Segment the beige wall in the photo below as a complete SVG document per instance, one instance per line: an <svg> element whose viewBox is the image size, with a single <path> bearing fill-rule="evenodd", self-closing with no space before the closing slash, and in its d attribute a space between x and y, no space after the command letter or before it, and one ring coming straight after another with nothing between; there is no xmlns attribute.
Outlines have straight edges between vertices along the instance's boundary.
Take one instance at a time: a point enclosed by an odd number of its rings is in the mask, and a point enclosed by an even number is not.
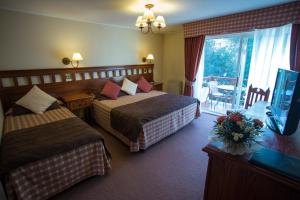
<svg viewBox="0 0 300 200"><path fill-rule="evenodd" d="M0 70L11 69L28 69L53 68L66 67L61 63L61 59L66 56L71 57L73 52L80 52L85 59L80 66L107 66L112 65L135 64L141 63L141 58L149 53L155 54L155 69L154 73L155 80L161 81L162 79L163 35L157 34L142 34L137 30L114 27L61 19L34 15L10 11L0 10L0 22L1 26L0 37Z"/></svg>
<svg viewBox="0 0 300 200"><path fill-rule="evenodd" d="M183 84L185 79L184 74L184 36L183 29L179 29L179 30L174 32L168 33L164 35L164 45L163 74L163 79L165 88L163 88L167 91L175 90L174 89L174 85L176 88L176 82L180 82Z"/></svg>
<svg viewBox="0 0 300 200"><path fill-rule="evenodd" d="M0 37L0 70L53 68L66 67L61 63L61 59L66 56L71 57L73 52L80 52L84 58L80 66L103 66L129 64L137 64L141 63L141 58L149 53L153 53L155 57L155 66L154 77L156 81L164 81L164 91L169 91L173 81L184 83L184 42L183 29L179 29L175 31L163 35L157 34L150 34L144 35L137 31L133 30L68 20L54 18L9 11L0 10L0 22L1 26ZM2 110L0 107L0 130L2 130Z"/></svg>
<svg viewBox="0 0 300 200"><path fill-rule="evenodd" d="M162 81L163 45L163 35L159 34L142 34L137 30L88 23L61 19L35 15L3 10L0 9L0 22L1 26L0 37L0 70L25 69L58 68L67 67L60 62L63 57L71 57L74 52L80 52L84 58L80 66L105 66L131 64L142 64L141 59L149 53L153 53L155 57L154 79L157 81ZM0 109L0 130L2 130L2 125L3 113Z"/></svg>

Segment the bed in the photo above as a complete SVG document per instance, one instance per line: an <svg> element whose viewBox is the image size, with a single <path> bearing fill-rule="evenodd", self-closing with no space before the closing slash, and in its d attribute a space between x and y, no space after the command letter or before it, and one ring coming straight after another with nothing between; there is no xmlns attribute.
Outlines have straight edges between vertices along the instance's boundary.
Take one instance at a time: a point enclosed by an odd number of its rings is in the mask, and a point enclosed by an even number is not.
<svg viewBox="0 0 300 200"><path fill-rule="evenodd" d="M77 117L64 107L45 112L44 114L30 114L15 116L6 116L4 123L4 133L1 146L1 176L6 188L8 199L32 199L36 200L41 199L46 199L87 178L96 175L105 175L110 168L109 160L110 156L104 144L103 139L99 133Z"/></svg>
<svg viewBox="0 0 300 200"><path fill-rule="evenodd" d="M194 118L199 116L199 103L195 98L167 94L163 92L153 90L148 93L138 93L132 96L128 95L119 97L117 100L108 100L96 99L93 103L93 117L98 124L106 130L118 138L127 145L128 145L131 152L136 152L140 150L144 150L175 132L191 122ZM137 114L150 113L149 115L143 117L138 121L144 121L138 135L134 137L130 137L130 131L137 131L131 128L137 124L131 123L130 122L135 120L135 116L132 116L133 110L142 110ZM162 106L163 102L168 102L173 100L173 104L176 105L176 101L181 101L181 99L184 101L189 101L176 106ZM112 119L115 113L116 115L115 119ZM124 134L124 130L128 132L128 134ZM144 110L145 108L150 107L148 110Z"/></svg>
<svg viewBox="0 0 300 200"><path fill-rule="evenodd" d="M109 160L109 155L106 150L101 136L93 137L97 132L85 123L76 117L66 108L62 108L46 112L40 115L31 115L9 116L5 118L4 133L2 137L1 152L2 163L1 180L5 185L9 199L46 199L82 180L93 175L102 175L106 173L110 167ZM0 97L4 112L8 111L18 99L28 92L35 85L45 92L56 98L68 93L77 92L88 92L92 89L100 88L108 79L120 80L125 76L133 80L137 80L141 74L149 81L153 81L153 64L148 64L144 65L129 65L106 67L108 66L76 68L76 69L69 68L22 70L14 70L0 71ZM90 136L85 143L76 143L76 147L72 148L72 142L65 145L67 148L60 152L47 143L47 137L43 137L47 148L40 152L35 150L42 147L36 147L32 155L27 155L26 160L18 156L22 155L23 150L18 148L27 137L27 141L38 139L41 132L49 133L45 135L53 136L52 141L56 138L65 138L71 140L75 131L77 142L82 140L81 136L90 132ZM19 162L13 162L12 157L21 158ZM30 141L25 148L31 149ZM65 141L56 140L58 144ZM29 139L28 136L32 135L36 136ZM65 135L58 135L64 131ZM20 152L20 155L17 154L13 152ZM76 127L72 126L76 123Z"/></svg>

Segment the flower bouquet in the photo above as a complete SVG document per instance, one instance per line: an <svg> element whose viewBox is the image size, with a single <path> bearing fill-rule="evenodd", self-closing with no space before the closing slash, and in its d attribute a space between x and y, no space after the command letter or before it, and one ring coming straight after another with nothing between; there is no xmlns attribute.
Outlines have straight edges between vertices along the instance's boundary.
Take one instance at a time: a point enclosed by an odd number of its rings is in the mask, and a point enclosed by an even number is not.
<svg viewBox="0 0 300 200"><path fill-rule="evenodd" d="M224 143L223 150L228 153L235 155L241 155L245 153L250 153L253 148L257 136L259 136L262 132L263 122L258 119L254 119L248 118L244 115L239 112L232 112L226 116L222 116L218 117L215 123L214 128L215 137L212 139L215 141L220 141Z"/></svg>

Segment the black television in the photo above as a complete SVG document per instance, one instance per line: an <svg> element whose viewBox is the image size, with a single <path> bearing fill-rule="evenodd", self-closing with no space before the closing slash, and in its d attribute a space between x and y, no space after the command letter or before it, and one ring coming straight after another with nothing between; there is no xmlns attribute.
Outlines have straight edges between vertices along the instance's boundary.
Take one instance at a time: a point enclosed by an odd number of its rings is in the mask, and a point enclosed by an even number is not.
<svg viewBox="0 0 300 200"><path fill-rule="evenodd" d="M276 132L282 135L291 135L297 130L300 117L300 77L299 73L294 71L282 69L278 69L278 71L275 85L272 98L270 107L271 115L268 121L271 127L275 128Z"/></svg>

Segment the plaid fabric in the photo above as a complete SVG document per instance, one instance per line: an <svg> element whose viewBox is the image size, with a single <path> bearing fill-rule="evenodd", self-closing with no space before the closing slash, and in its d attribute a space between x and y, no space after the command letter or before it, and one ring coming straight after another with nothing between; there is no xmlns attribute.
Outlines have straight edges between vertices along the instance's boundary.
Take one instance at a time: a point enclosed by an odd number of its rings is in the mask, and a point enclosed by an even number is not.
<svg viewBox="0 0 300 200"><path fill-rule="evenodd" d="M169 114L144 124L143 128L144 136L144 149L145 149L161 140L166 137L172 134L189 123L195 118L197 106L197 102L179 110L173 112Z"/></svg>
<svg viewBox="0 0 300 200"><path fill-rule="evenodd" d="M106 106L101 106L101 104L98 100L93 103L93 113L95 121L102 127L109 132L118 138L130 147L130 152L136 152L142 149L146 149L150 146L156 143L166 137L174 133L178 130L192 121L195 117L196 112L197 108L197 103L193 104L164 116L144 124L143 131L139 136L138 142L132 142L122 134L111 127L110 122L110 109L107 109Z"/></svg>
<svg viewBox="0 0 300 200"><path fill-rule="evenodd" d="M104 175L110 167L108 159L106 155L104 146L102 142L96 142L98 143L89 144L73 150L69 152L40 160L18 168L10 172L5 181L7 191L8 199L31 200L46 199L56 194L90 176L99 175ZM63 108L48 111L42 114L31 114L16 116L6 116L4 124L4 133L7 134L12 131L20 129L32 127L60 120L66 119L71 117L75 117L75 115L67 109L62 107Z"/></svg>
<svg viewBox="0 0 300 200"><path fill-rule="evenodd" d="M89 144L73 150L69 152L55 156L20 167L9 174L6 181L6 187L9 200L13 199L26 200L34 200L47 199L77 183L86 178L96 175L104 175L110 167L102 142L96 142L98 143Z"/></svg>
<svg viewBox="0 0 300 200"><path fill-rule="evenodd" d="M75 115L65 107L61 107L61 108L48 111L42 114L29 114L16 116L12 116L10 115L5 117L4 124L4 134L13 131L20 129L28 128L56 121L73 117L75 117Z"/></svg>
<svg viewBox="0 0 300 200"><path fill-rule="evenodd" d="M225 16L202 20L194 22L184 24L184 34L185 38L191 37L195 37L201 35L211 35L231 33L239 32L243 32L255 29L263 28L267 28L279 26L290 23L300 23L300 1L297 2L289 3L271 7L267 8L261 9L240 13Z"/></svg>

